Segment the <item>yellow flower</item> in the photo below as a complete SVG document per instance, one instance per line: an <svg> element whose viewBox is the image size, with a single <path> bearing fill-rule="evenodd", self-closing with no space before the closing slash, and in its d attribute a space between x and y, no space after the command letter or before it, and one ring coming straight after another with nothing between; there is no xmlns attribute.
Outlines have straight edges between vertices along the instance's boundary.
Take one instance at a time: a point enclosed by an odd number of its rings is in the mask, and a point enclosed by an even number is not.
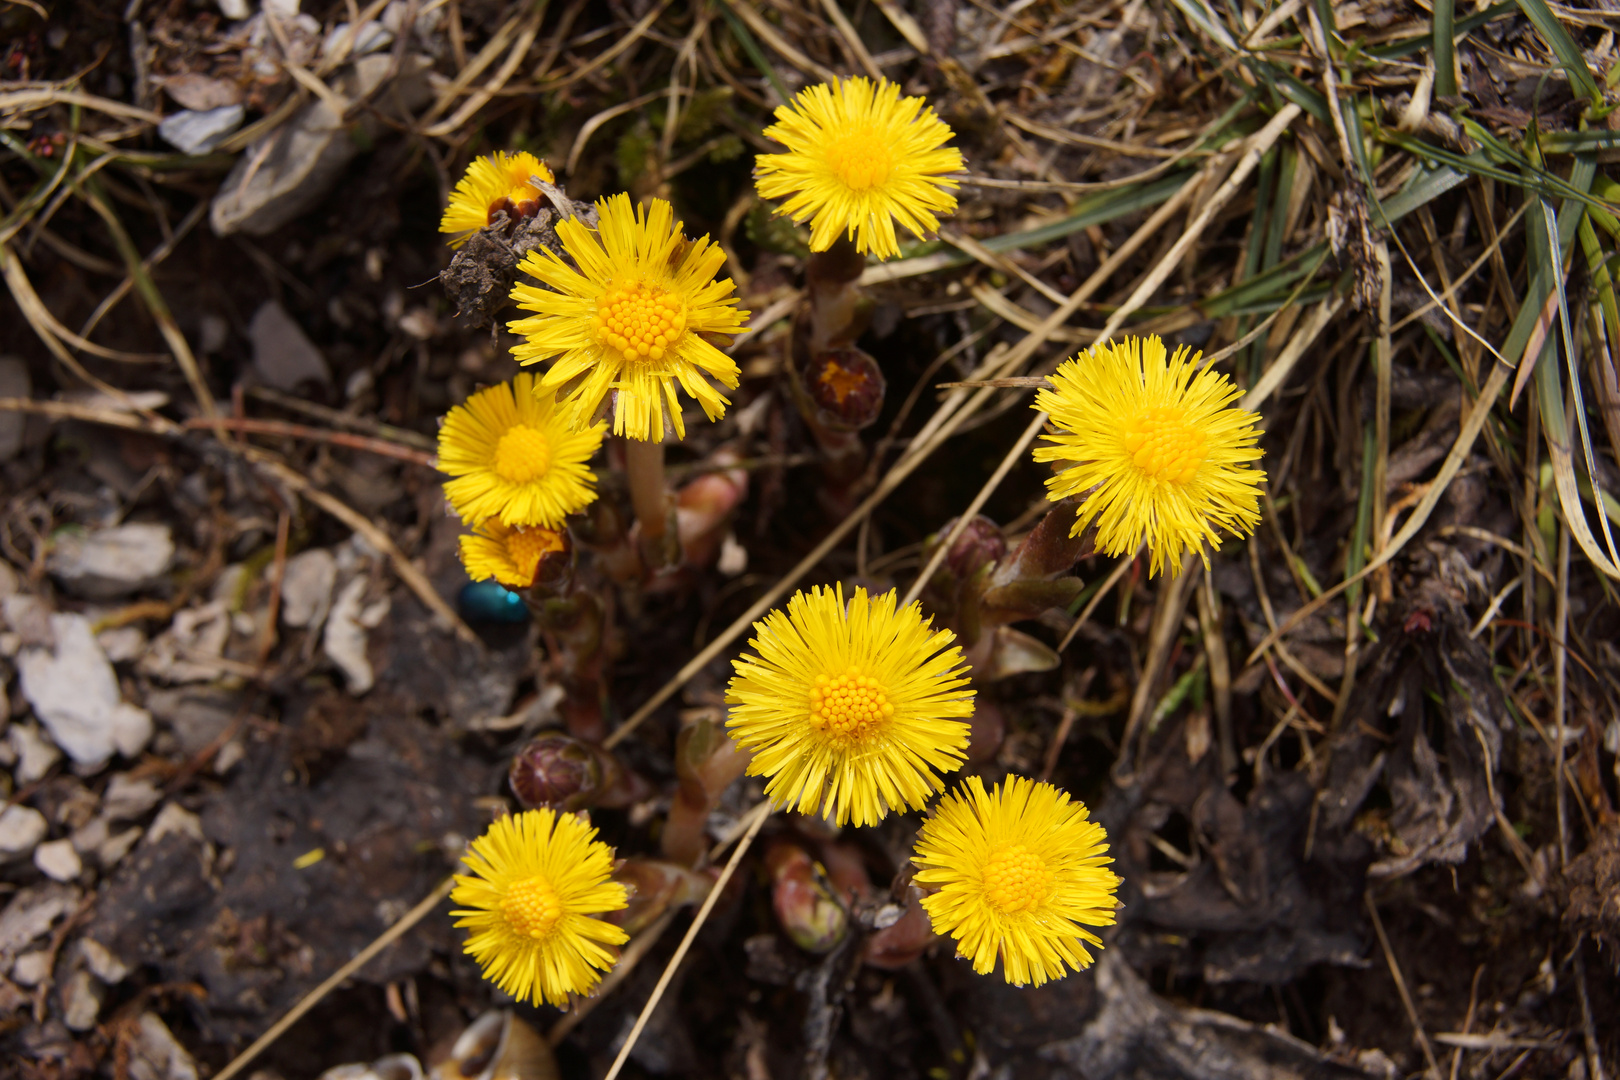
<svg viewBox="0 0 1620 1080"><path fill-rule="evenodd" d="M544 195L530 180L536 175L549 184L555 181L554 174L544 162L528 152L498 153L474 159L450 195L448 204L441 220L440 231L452 235L448 242L453 247L461 247L471 233L489 225L496 211L502 209L514 216L525 216L534 213Z"/></svg>
<svg viewBox="0 0 1620 1080"><path fill-rule="evenodd" d="M460 536L460 554L468 575L474 582L493 578L502 585L512 588L526 588L533 584L541 561L547 554L567 551L566 534L543 527L506 527L496 518L474 526L474 534Z"/></svg>
<svg viewBox="0 0 1620 1080"><path fill-rule="evenodd" d="M753 626L757 635L749 643L760 655L738 657L725 700L733 706L727 724L733 739L755 754L747 772L771 777L765 789L776 805L835 818L838 824L875 825L891 808L923 806L930 793L943 787L936 772L955 771L964 761L974 697L961 651L949 630L932 630L916 602L897 611L894 590L872 599L859 587L847 607L840 586L795 593L784 610L773 611Z"/></svg>
<svg viewBox="0 0 1620 1080"><path fill-rule="evenodd" d="M1260 460L1258 414L1231 406L1240 393L1225 376L1197 363L1202 355L1181 347L1168 360L1162 340L1155 336L1098 345L1063 363L1036 397L1034 408L1047 412L1061 433L1046 436L1054 445L1035 448L1037 462L1063 461L1076 463L1046 481L1051 501L1087 492L1071 532L1076 536L1095 518L1098 522L1097 546L1110 556L1134 552L1145 541L1151 556L1150 575L1158 575L1165 566L1178 575L1185 550L1197 550L1208 568L1204 541L1219 548L1218 526L1241 537L1258 525L1258 490L1266 475L1251 463Z"/></svg>
<svg viewBox="0 0 1620 1080"><path fill-rule="evenodd" d="M971 959L976 973L990 974L999 955L1007 982L1037 985L1091 965L1092 959L1083 942L1101 948L1101 940L1084 927L1113 925L1118 876L1105 866L1111 861L1103 828L1089 819L1086 807L1052 785L1012 776L989 795L976 775L941 800L933 816L924 822L912 857L918 884L939 889L921 901L936 931L957 940L957 955Z"/></svg>
<svg viewBox="0 0 1620 1080"><path fill-rule="evenodd" d="M555 530L566 516L595 501L594 475L586 464L604 439L603 424L571 432L550 395L536 393L535 376L520 373L514 380L478 392L446 414L438 436L438 468L456 478L443 485L453 508L467 524L495 519L507 526L541 525Z"/></svg>
<svg viewBox="0 0 1620 1080"><path fill-rule="evenodd" d="M842 233L853 236L858 251L889 259L899 255L895 221L921 237L938 229L938 214L954 212L956 181L942 176L965 167L961 151L942 145L955 134L919 97L901 97L897 84L858 77L807 88L797 95L793 104L776 109L777 122L763 133L788 147L789 153L758 156L756 160L756 185L763 198L791 197L780 209L797 224L811 218L811 250L826 251Z"/></svg>
<svg viewBox="0 0 1620 1080"><path fill-rule="evenodd" d="M543 391L558 391L570 410L570 423L581 428L603 412L608 394L615 391L613 433L644 441L663 441L666 421L682 439L684 427L676 384L697 401L710 421L723 416L728 401L708 380L712 378L728 389L737 387L740 370L706 336L740 333L748 312L738 310L732 279L713 280L726 257L707 237L688 242L669 202L655 198L647 208L636 208L624 193L598 202L599 222L595 234L575 218L558 223L556 233L578 270L548 250L531 251L519 267L550 288L516 285L512 299L536 315L509 323L510 330L527 338L512 353L524 365L559 356L539 385Z"/></svg>
<svg viewBox="0 0 1620 1080"><path fill-rule="evenodd" d="M551 809L539 809L497 819L462 858L472 875L457 875L451 899L466 909L452 911L457 927L473 929L463 949L481 965L484 975L515 999L566 1006L571 995L590 993L618 958L610 948L628 940L624 930L590 916L627 907L626 887L610 879L614 854L582 815L561 814Z"/></svg>

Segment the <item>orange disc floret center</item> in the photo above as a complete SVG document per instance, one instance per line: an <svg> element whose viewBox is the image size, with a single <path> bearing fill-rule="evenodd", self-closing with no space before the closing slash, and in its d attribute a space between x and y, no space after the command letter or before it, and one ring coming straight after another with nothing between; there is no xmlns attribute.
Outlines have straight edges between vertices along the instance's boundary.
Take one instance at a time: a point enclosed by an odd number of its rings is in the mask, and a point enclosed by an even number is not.
<svg viewBox="0 0 1620 1080"><path fill-rule="evenodd" d="M507 551L518 571L532 580L536 574L540 560L548 553L563 550L560 534L546 528L532 527L515 529L506 540Z"/></svg>
<svg viewBox="0 0 1620 1080"><path fill-rule="evenodd" d="M500 910L511 930L518 936L539 939L548 935L563 914L561 903L549 882L540 874L515 881L509 885L500 903Z"/></svg>
<svg viewBox="0 0 1620 1080"><path fill-rule="evenodd" d="M832 140L827 150L828 166L836 177L853 190L863 191L883 185L891 177L894 161L889 144L874 129L858 128Z"/></svg>
<svg viewBox="0 0 1620 1080"><path fill-rule="evenodd" d="M993 907L1005 914L1029 911L1045 901L1052 891L1053 875L1041 858L1020 844L997 848L992 854L985 867L982 880L986 898Z"/></svg>
<svg viewBox="0 0 1620 1080"><path fill-rule="evenodd" d="M839 405L843 405L849 394L861 388L867 383L869 378L866 373L857 369L847 369L838 364L836 360L828 360L824 368L818 377L820 383L829 389Z"/></svg>
<svg viewBox="0 0 1620 1080"><path fill-rule="evenodd" d="M1192 423L1185 408L1180 406L1155 406L1142 409L1124 423L1124 445L1134 464L1151 479L1175 483L1187 483L1194 478L1207 456L1207 439L1205 433Z"/></svg>
<svg viewBox="0 0 1620 1080"><path fill-rule="evenodd" d="M551 461L551 446L543 431L521 424L512 427L502 435L496 446L493 465L494 470L502 479L515 484L527 483L539 479L546 473Z"/></svg>
<svg viewBox="0 0 1620 1080"><path fill-rule="evenodd" d="M615 282L610 283L597 301L596 313L591 322L593 336L600 345L621 355L625 361L661 360L687 329L687 312L681 299L661 287L641 282Z"/></svg>
<svg viewBox="0 0 1620 1080"><path fill-rule="evenodd" d="M856 666L850 666L842 675L818 675L810 692L810 723L817 731L840 740L860 740L893 716L894 708L877 680L865 675Z"/></svg>

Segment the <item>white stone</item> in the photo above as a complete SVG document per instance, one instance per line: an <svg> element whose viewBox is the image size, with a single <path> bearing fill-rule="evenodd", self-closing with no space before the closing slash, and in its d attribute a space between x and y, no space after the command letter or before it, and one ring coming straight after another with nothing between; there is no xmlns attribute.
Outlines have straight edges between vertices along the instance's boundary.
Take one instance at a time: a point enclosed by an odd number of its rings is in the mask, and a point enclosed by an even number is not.
<svg viewBox="0 0 1620 1080"><path fill-rule="evenodd" d="M64 1024L72 1031L87 1031L94 1027L101 1005L103 991L88 971L80 970L74 974L62 988L61 994Z"/></svg>
<svg viewBox="0 0 1620 1080"><path fill-rule="evenodd" d="M101 844L97 850L97 859L104 870L111 869L121 860L141 837L144 830L137 826L114 835Z"/></svg>
<svg viewBox="0 0 1620 1080"><path fill-rule="evenodd" d="M110 662L117 664L137 659L145 649L148 638L140 628L133 626L123 626L100 631L97 635L97 641Z"/></svg>
<svg viewBox="0 0 1620 1080"><path fill-rule="evenodd" d="M374 625L379 617L375 604L368 608L362 604L367 582L365 577L355 577L345 586L333 606L323 638L323 652L343 671L348 691L357 696L366 693L375 684L374 672L367 656L367 624Z"/></svg>
<svg viewBox="0 0 1620 1080"><path fill-rule="evenodd" d="M110 599L127 595L159 581L169 568L174 558L175 547L170 526L154 523L128 523L86 533L63 533L55 540L47 558L46 569L73 593L93 599Z"/></svg>
<svg viewBox="0 0 1620 1080"><path fill-rule="evenodd" d="M31 987L39 985L51 973L52 955L48 950L38 950L19 955L12 968L11 977L14 981L24 986Z"/></svg>
<svg viewBox="0 0 1620 1080"><path fill-rule="evenodd" d="M281 617L283 622L290 627L318 627L324 619L331 602L331 594L336 582L337 570L336 560L330 549L314 548L299 553L286 560L283 575Z"/></svg>
<svg viewBox="0 0 1620 1080"><path fill-rule="evenodd" d="M197 815L186 810L177 803L171 802L164 805L152 823L148 832L148 843L155 844L169 834L177 834L189 837L200 843L206 842L201 826L200 819Z"/></svg>
<svg viewBox="0 0 1620 1080"><path fill-rule="evenodd" d="M251 13L247 0L216 0L217 6L225 18L235 21L241 21L247 19Z"/></svg>
<svg viewBox="0 0 1620 1080"><path fill-rule="evenodd" d="M135 819L143 815L160 801L163 795L149 778L132 779L127 772L113 775L103 794L103 815L109 822Z"/></svg>
<svg viewBox="0 0 1620 1080"><path fill-rule="evenodd" d="M151 1011L140 1015L128 1067L130 1080L198 1080L197 1066L191 1056L175 1038L158 1015Z"/></svg>
<svg viewBox="0 0 1620 1080"><path fill-rule="evenodd" d="M82 862L71 840L65 838L40 844L34 851L34 863L39 870L54 880L65 883L73 881L79 876L83 869Z"/></svg>
<svg viewBox="0 0 1620 1080"><path fill-rule="evenodd" d="M79 939L78 946L79 953L86 966L97 979L110 986L120 982L130 974L130 967L93 938L85 937Z"/></svg>
<svg viewBox="0 0 1620 1080"><path fill-rule="evenodd" d="M55 652L40 648L24 648L17 659L21 689L56 744L81 766L98 767L118 752L131 757L143 749L153 733L150 714L123 701L115 672L93 635L89 621L83 615L58 613L50 616L50 627L56 640Z"/></svg>
<svg viewBox="0 0 1620 1080"><path fill-rule="evenodd" d="M242 125L245 118L245 107L240 104L229 104L205 110L182 110L165 117L158 127L158 133L164 141L186 154L197 156L209 154Z"/></svg>
<svg viewBox="0 0 1620 1080"><path fill-rule="evenodd" d="M32 724L12 724L6 733L7 741L15 756L14 778L18 784L29 784L44 777L61 757L60 751Z"/></svg>
<svg viewBox="0 0 1620 1080"><path fill-rule="evenodd" d="M240 739L231 739L222 746L214 759L213 766L214 773L219 776L226 776L246 755L246 750Z"/></svg>
<svg viewBox="0 0 1620 1080"><path fill-rule="evenodd" d="M48 824L43 814L31 807L18 804L7 807L0 815L0 861L30 853L48 834Z"/></svg>

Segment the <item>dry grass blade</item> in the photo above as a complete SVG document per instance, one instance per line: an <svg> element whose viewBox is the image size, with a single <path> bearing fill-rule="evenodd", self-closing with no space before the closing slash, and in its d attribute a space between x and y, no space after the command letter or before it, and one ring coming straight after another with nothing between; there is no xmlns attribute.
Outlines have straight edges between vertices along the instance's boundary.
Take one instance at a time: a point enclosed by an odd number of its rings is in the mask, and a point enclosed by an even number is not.
<svg viewBox="0 0 1620 1080"><path fill-rule="evenodd" d="M1201 208L1182 234L1122 305L1116 309L1098 335L1098 340L1111 340L1131 315L1145 304L1187 255L1222 208L1235 196L1268 150L1302 111L1297 105L1288 104L1250 139L1232 173ZM936 549L930 560L908 590L901 604L909 604L920 594L963 532L1015 464L1039 435L1047 420L1045 412L1038 412L964 511L958 516L952 529Z"/></svg>
<svg viewBox="0 0 1620 1080"><path fill-rule="evenodd" d="M765 800L751 811L746 826L730 858L696 914L686 934L670 959L604 1079L614 1080L619 1074L679 966L750 846L771 813L771 800Z"/></svg>
<svg viewBox="0 0 1620 1080"><path fill-rule="evenodd" d="M394 942L410 930L448 897L455 884L454 877L447 877L424 899L303 998L268 1030L215 1075L213 1080L231 1080L278 1039L312 1008Z"/></svg>

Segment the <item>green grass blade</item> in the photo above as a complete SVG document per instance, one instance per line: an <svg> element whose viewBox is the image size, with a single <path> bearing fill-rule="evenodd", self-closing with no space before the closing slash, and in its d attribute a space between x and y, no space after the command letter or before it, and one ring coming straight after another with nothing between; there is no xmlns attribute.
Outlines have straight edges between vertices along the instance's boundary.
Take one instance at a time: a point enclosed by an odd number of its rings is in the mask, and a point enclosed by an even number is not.
<svg viewBox="0 0 1620 1080"><path fill-rule="evenodd" d="M1459 91L1456 78L1454 0L1433 0L1433 38L1432 55L1435 63L1434 92L1436 96L1443 98L1456 96Z"/></svg>

